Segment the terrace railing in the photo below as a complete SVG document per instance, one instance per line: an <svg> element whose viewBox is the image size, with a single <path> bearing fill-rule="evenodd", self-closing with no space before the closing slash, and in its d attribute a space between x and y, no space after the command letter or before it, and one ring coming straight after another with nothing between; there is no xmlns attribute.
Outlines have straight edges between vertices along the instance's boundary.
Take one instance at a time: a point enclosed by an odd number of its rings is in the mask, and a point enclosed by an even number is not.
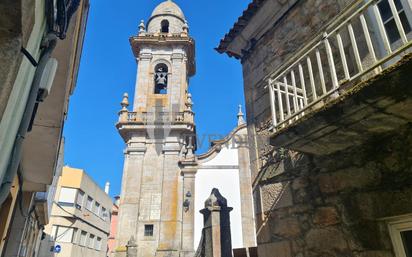
<svg viewBox="0 0 412 257"><path fill-rule="evenodd" d="M411 46L412 0L361 0L355 2L338 16L334 21L327 26L323 33L310 42L265 79L269 90L273 126L274 132L294 122L318 106L337 96L343 88L352 84L369 78L373 75L378 73L400 60L400 56L406 52Z"/></svg>
<svg viewBox="0 0 412 257"><path fill-rule="evenodd" d="M140 123L146 125L156 125L180 123L194 123L194 115L192 111L178 112L132 112L126 111L120 113L119 120L120 123Z"/></svg>

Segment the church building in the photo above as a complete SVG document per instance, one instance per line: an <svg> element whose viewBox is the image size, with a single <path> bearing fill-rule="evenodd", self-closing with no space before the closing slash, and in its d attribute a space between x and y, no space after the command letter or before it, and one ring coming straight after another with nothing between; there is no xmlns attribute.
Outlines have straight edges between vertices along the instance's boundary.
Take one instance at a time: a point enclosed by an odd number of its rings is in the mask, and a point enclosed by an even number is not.
<svg viewBox="0 0 412 257"><path fill-rule="evenodd" d="M198 244L203 227L200 209L214 187L218 187L228 200L228 204L234 209L231 215L232 221L232 239L234 247L241 248L255 246L255 231L251 185L249 154L247 148L247 129L240 109L238 116L238 124L226 138L215 142L207 153L196 156L196 129L191 95L189 91L189 79L196 73L194 39L190 37L188 23L181 9L173 2L169 0L163 2L155 8L147 23L141 21L138 34L130 38L131 47L138 64L136 85L132 108L129 109L129 95L125 94L121 103L122 108L119 114L119 121L116 126L125 143L125 155L115 252L114 256L123 257L127 255L128 248L135 248L139 257L159 256L182 257L193 257Z"/></svg>

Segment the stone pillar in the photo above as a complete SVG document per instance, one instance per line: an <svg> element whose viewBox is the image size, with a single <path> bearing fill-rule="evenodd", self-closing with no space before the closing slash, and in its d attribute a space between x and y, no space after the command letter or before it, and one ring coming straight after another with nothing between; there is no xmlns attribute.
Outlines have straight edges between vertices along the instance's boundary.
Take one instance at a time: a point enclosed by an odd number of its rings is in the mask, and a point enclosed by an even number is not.
<svg viewBox="0 0 412 257"><path fill-rule="evenodd" d="M116 251L120 253L116 256L124 256L126 245L131 236L136 236L137 226L137 214L139 210L140 191L143 169L143 159L146 151L146 147L132 147L127 148L125 151L125 158L122 182L122 190L120 200L118 229L116 239Z"/></svg>
<svg viewBox="0 0 412 257"><path fill-rule="evenodd" d="M171 142L167 142L164 146L163 150L164 162L161 202L160 234L158 247L156 255L159 256L174 256L180 250L181 246L182 206L183 202L182 198L183 192L183 185L182 187L183 180L180 173L180 169L178 165L179 160L180 146Z"/></svg>
<svg viewBox="0 0 412 257"><path fill-rule="evenodd" d="M235 137L238 150L239 174L241 208L242 226L242 231L243 243L244 247L251 247L256 246L256 235L255 226L254 211L252 193L252 184L250 162L248 143L248 138L247 129L246 127L241 130L238 133Z"/></svg>
<svg viewBox="0 0 412 257"><path fill-rule="evenodd" d="M138 63L138 67L135 91L136 92L133 104L133 111L146 111L147 105L147 93L154 88L149 88L154 86L153 79L153 71L150 70L151 67L152 53L146 51L142 51L139 56Z"/></svg>
<svg viewBox="0 0 412 257"><path fill-rule="evenodd" d="M184 196L183 205L183 216L182 239L182 256L193 256L194 252L193 243L194 245L194 226L195 208L194 204L195 194L194 196L195 188L195 177L197 170L197 163L193 161L187 162L181 162L182 167L183 183L183 198Z"/></svg>
<svg viewBox="0 0 412 257"><path fill-rule="evenodd" d="M137 257L137 246L135 238L132 236L128 242L126 246L127 250L127 254L126 257Z"/></svg>
<svg viewBox="0 0 412 257"><path fill-rule="evenodd" d="M231 233L230 230L230 212L234 209L227 206L227 200L220 194L219 190L214 188L210 196L205 202L205 208L200 211L204 216L204 226L202 239L200 243L199 248L195 256L198 257L232 257Z"/></svg>

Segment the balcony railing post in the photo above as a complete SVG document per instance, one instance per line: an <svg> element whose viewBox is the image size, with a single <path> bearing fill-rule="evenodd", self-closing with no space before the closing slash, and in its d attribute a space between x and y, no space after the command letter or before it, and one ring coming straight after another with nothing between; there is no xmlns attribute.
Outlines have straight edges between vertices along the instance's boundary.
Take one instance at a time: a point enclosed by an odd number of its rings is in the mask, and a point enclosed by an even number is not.
<svg viewBox="0 0 412 257"><path fill-rule="evenodd" d="M269 79L269 90L270 104L271 108L272 118L273 127L276 128L277 124L276 111L275 99L273 85L273 80L271 79Z"/></svg>
<svg viewBox="0 0 412 257"><path fill-rule="evenodd" d="M322 62L319 50L317 48L316 51L316 56L318 68L320 78L321 82L322 90L323 94L326 94L327 90L326 89L325 79L323 69Z"/></svg>
<svg viewBox="0 0 412 257"><path fill-rule="evenodd" d="M284 116L283 103L281 92L280 83L278 82L276 83L277 91L276 89L277 93L278 102L279 110L279 114L280 122L283 122L285 118Z"/></svg>
<svg viewBox="0 0 412 257"><path fill-rule="evenodd" d="M304 106L306 106L308 102L307 101L306 87L305 83L304 78L303 68L301 64L299 64L299 72L301 84L302 89L303 93L303 100Z"/></svg>
<svg viewBox="0 0 412 257"><path fill-rule="evenodd" d="M350 80L350 76L348 66L345 52L342 40L340 33L336 33L338 34L336 35L339 49L341 59L343 67L345 79L348 80Z"/></svg>
<svg viewBox="0 0 412 257"><path fill-rule="evenodd" d="M362 61L361 60L359 51L355 35L351 23L348 24L348 29L350 37L351 44L354 52L355 58L356 63L358 68L358 71L361 72L363 71Z"/></svg>
<svg viewBox="0 0 412 257"><path fill-rule="evenodd" d="M376 3L372 7L375 18L378 26L379 34L382 38L385 50L386 50L388 55L392 53L391 47L388 39L384 25L382 19L379 9Z"/></svg>
<svg viewBox="0 0 412 257"><path fill-rule="evenodd" d="M289 94L289 90L287 77L285 75L284 80L284 85L283 85L285 89L286 104L287 110L287 114L289 118L291 115L291 110Z"/></svg>
<svg viewBox="0 0 412 257"><path fill-rule="evenodd" d="M294 108L294 112L297 112L299 110L298 103L298 99L296 83L295 75L293 69L291 72L291 77L293 89L294 98L293 96L294 102L293 100Z"/></svg>
<svg viewBox="0 0 412 257"><path fill-rule="evenodd" d="M312 92L313 97L313 101L317 100L317 94L314 79L312 64L310 57L308 55L307 60L307 62L309 74L310 81Z"/></svg>
<svg viewBox="0 0 412 257"><path fill-rule="evenodd" d="M328 60L331 76L333 87L335 89L339 87L338 82L334 60L332 50L328 39L326 37L324 41L325 42L325 46L327 53Z"/></svg>

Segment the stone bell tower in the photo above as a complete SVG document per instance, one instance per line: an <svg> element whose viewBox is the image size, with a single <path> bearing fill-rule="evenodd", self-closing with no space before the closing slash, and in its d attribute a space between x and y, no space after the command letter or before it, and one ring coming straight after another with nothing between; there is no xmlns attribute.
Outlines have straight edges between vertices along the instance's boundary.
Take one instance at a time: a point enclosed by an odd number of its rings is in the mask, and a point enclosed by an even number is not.
<svg viewBox="0 0 412 257"><path fill-rule="evenodd" d="M188 34L188 26L182 10L173 2L169 0L156 7L146 25L142 20L137 35L130 38L132 49L138 63L136 87L133 102L133 111L128 110L129 103L128 94L124 95L117 127L126 144L118 227L116 256L126 256L127 242L132 241L138 257L163 256L193 256L194 218L194 184L196 170L195 149L195 127L191 96L188 92L189 78L195 74L195 62L194 41Z"/></svg>

